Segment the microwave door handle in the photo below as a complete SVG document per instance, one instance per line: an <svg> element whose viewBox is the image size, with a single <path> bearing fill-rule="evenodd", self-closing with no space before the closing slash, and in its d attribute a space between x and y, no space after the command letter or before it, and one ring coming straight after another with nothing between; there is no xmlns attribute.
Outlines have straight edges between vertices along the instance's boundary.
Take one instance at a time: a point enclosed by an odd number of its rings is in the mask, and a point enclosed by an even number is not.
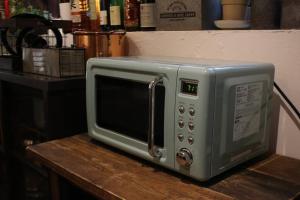
<svg viewBox="0 0 300 200"><path fill-rule="evenodd" d="M157 84L163 80L159 77L149 83L148 89L149 95L149 119L148 138L148 151L151 156L155 158L159 158L162 156L162 152L155 146L154 141L154 137L155 133L154 129L155 125L154 119L155 113L155 89Z"/></svg>

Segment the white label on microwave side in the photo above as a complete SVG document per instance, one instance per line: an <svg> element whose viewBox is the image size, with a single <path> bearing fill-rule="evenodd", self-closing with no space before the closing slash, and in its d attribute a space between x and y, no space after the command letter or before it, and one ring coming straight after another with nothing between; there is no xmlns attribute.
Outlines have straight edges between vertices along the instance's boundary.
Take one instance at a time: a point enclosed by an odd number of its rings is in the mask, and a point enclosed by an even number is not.
<svg viewBox="0 0 300 200"><path fill-rule="evenodd" d="M261 106L263 87L263 82L255 82L257 83L244 84L236 86L235 97L234 123L233 128L233 141L237 141L244 138L256 133L259 131L260 121L261 110Z"/></svg>

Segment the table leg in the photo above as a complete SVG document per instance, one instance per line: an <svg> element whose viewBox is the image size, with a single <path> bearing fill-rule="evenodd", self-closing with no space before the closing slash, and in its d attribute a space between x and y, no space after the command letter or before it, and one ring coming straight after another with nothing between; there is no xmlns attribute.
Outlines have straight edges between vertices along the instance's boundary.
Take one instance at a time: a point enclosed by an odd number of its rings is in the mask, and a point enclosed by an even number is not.
<svg viewBox="0 0 300 200"><path fill-rule="evenodd" d="M48 171L49 177L50 188L51 196L51 200L59 200L61 199L60 196L59 178L59 177L56 173L51 170Z"/></svg>

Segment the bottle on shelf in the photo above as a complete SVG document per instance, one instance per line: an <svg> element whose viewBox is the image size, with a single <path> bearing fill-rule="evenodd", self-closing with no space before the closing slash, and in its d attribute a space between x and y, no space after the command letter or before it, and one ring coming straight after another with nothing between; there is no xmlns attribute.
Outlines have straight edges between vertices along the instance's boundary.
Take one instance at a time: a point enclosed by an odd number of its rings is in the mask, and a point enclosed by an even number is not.
<svg viewBox="0 0 300 200"><path fill-rule="evenodd" d="M13 13L15 9L15 5L13 4L14 3L10 4L9 0L4 0L4 13L5 17L3 18L7 19L9 18L13 10Z"/></svg>
<svg viewBox="0 0 300 200"><path fill-rule="evenodd" d="M140 27L142 31L154 31L156 28L156 18L155 13L156 7L155 0L141 0L140 9Z"/></svg>
<svg viewBox="0 0 300 200"><path fill-rule="evenodd" d="M63 20L71 20L71 5L70 0L60 0L59 7L60 14L60 18ZM44 13L45 14L46 14L45 10ZM48 12L49 14L49 11Z"/></svg>
<svg viewBox="0 0 300 200"><path fill-rule="evenodd" d="M100 18L99 14L99 11L97 9L99 8L98 4L99 6L99 0L89 0L89 12L90 26L90 30L93 31L98 31L99 29L99 25L100 21L99 16Z"/></svg>
<svg viewBox="0 0 300 200"><path fill-rule="evenodd" d="M126 31L135 31L139 30L140 12L140 4L139 0L125 0L124 9L124 26Z"/></svg>
<svg viewBox="0 0 300 200"><path fill-rule="evenodd" d="M123 11L124 7L123 4L123 0L110 0L110 26L111 30L118 30L123 29Z"/></svg>
<svg viewBox="0 0 300 200"><path fill-rule="evenodd" d="M110 28L109 27L110 18L109 13L110 13L109 10L109 0L100 0L100 30L103 31L109 31Z"/></svg>
<svg viewBox="0 0 300 200"><path fill-rule="evenodd" d="M71 14L73 25L73 30L88 30L90 26L90 23L88 15L87 17L88 8L88 4L87 0L72 0L71 5Z"/></svg>
<svg viewBox="0 0 300 200"><path fill-rule="evenodd" d="M71 5L71 17L72 21L73 29L80 29L81 27L81 19L80 8L80 4L79 0L72 0Z"/></svg>

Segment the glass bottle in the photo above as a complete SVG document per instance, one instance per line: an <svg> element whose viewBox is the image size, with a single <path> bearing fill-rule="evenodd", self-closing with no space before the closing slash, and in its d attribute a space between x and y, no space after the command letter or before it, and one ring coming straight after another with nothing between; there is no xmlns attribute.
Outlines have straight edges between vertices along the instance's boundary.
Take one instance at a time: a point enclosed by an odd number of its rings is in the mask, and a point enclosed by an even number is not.
<svg viewBox="0 0 300 200"><path fill-rule="evenodd" d="M109 31L109 24L110 20L109 11L109 0L100 0L100 30L103 31Z"/></svg>
<svg viewBox="0 0 300 200"><path fill-rule="evenodd" d="M123 27L123 0L111 0L110 3L110 27L112 30L116 30L124 28Z"/></svg>
<svg viewBox="0 0 300 200"><path fill-rule="evenodd" d="M71 5L71 14L73 25L73 30L88 30L90 25L89 22L89 18L87 15L88 8L88 4L87 0L72 0Z"/></svg>
<svg viewBox="0 0 300 200"><path fill-rule="evenodd" d="M15 12L15 5L14 3L10 3L10 1L8 0L4 0L5 17L5 19L7 19L12 15L10 14Z"/></svg>
<svg viewBox="0 0 300 200"><path fill-rule="evenodd" d="M124 22L125 30L130 31L135 31L139 30L139 26L140 8L140 4L138 0L125 0L124 9L124 14L125 12L124 18L125 16Z"/></svg>
<svg viewBox="0 0 300 200"><path fill-rule="evenodd" d="M97 1L95 0L89 0L89 12L90 26L90 30L93 31L98 31L99 29L99 25L100 21L99 18L99 14L97 10L98 6L97 5Z"/></svg>
<svg viewBox="0 0 300 200"><path fill-rule="evenodd" d="M156 24L155 7L155 0L141 0L140 9L140 26L142 31L154 31L156 28Z"/></svg>

